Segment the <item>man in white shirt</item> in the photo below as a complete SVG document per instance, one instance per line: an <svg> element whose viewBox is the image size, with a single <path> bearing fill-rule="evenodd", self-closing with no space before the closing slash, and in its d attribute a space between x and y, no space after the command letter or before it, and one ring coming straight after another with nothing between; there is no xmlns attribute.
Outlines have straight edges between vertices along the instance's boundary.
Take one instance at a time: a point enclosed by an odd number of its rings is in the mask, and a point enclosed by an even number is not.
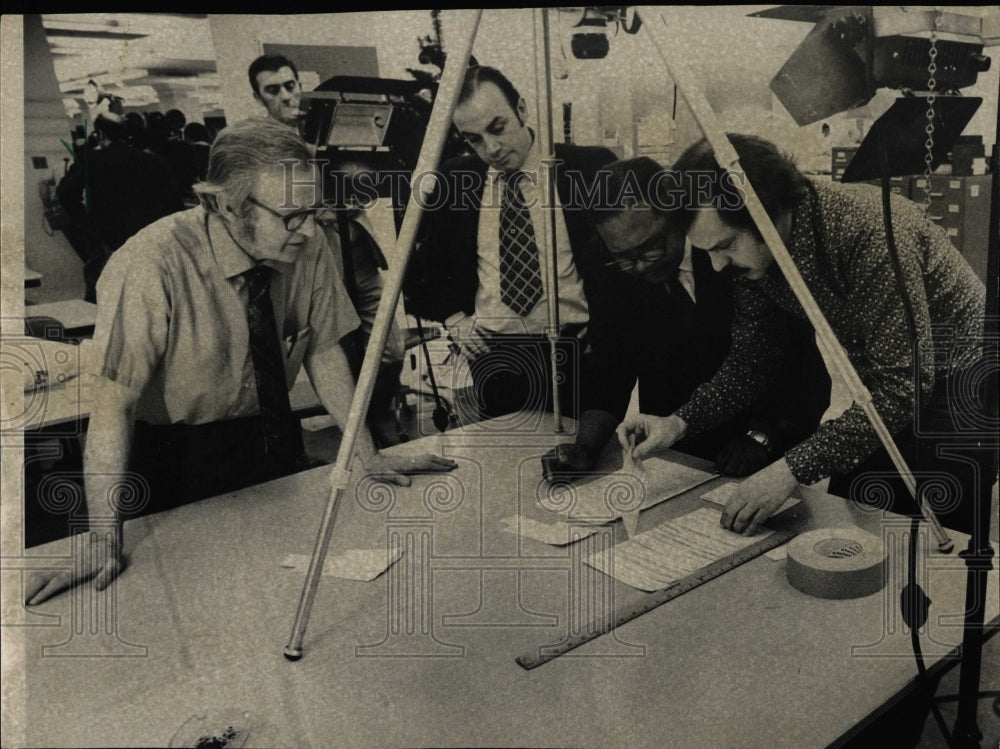
<svg viewBox="0 0 1000 749"><path fill-rule="evenodd" d="M480 417L489 418L520 410L540 410L552 406L549 347L545 337L549 319L544 277L553 263L543 252L542 223L543 210L539 148L534 131L529 127L527 105L511 82L499 71L486 65L469 67L453 120L475 154L442 163L435 190L428 196L422 238L405 285L409 312L445 323L450 337L469 362ZM606 148L555 145L555 198L561 210L550 213L555 221L561 354L567 359L560 396L566 413L575 413L578 396L576 364L581 360L588 310L584 281L577 268L577 255L592 233L585 216L587 190L597 168L615 158Z"/></svg>

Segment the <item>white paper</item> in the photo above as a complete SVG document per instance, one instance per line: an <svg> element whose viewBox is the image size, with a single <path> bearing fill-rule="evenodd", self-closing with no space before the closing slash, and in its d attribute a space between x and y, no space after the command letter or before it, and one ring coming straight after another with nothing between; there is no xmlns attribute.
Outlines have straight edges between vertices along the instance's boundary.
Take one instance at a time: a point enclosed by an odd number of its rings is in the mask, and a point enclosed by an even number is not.
<svg viewBox="0 0 1000 749"><path fill-rule="evenodd" d="M402 557L402 548L389 551L383 548L378 549L352 549L336 556L327 555L322 575L361 581L370 581L376 578ZM306 572L311 559L308 555L290 554L280 563L280 567L291 568Z"/></svg>
<svg viewBox="0 0 1000 749"><path fill-rule="evenodd" d="M552 489L558 493L569 491L574 495L574 501L567 503L559 499L553 499L551 506L567 505L562 514L573 520L601 524L615 520L625 512L647 509L683 493L716 477L714 474L660 458L644 459L641 471L628 472L624 470L565 488Z"/></svg>
<svg viewBox="0 0 1000 749"><path fill-rule="evenodd" d="M774 532L770 531L753 536L745 536L720 527L720 513L712 508L702 508L689 514L663 523L609 549L593 554L584 560L587 564L632 587L647 591L659 590L741 549L756 543Z"/></svg>
<svg viewBox="0 0 1000 749"><path fill-rule="evenodd" d="M579 525L564 522L544 523L519 515L515 515L501 520L503 530L527 538L537 540L550 545L563 546L597 532L596 528L587 529ZM571 538L570 531L574 527L576 531L575 536Z"/></svg>

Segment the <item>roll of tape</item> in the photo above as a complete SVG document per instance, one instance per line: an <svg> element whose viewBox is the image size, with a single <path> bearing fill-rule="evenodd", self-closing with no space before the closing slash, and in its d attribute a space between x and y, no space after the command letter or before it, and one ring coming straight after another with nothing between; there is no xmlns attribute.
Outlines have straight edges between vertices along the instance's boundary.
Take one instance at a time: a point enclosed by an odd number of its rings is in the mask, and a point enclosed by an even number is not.
<svg viewBox="0 0 1000 749"><path fill-rule="evenodd" d="M812 530L798 536L789 543L786 570L789 583L801 592L817 597L829 599L848 599L866 596L881 590L885 583L886 550L880 538L854 527Z"/></svg>

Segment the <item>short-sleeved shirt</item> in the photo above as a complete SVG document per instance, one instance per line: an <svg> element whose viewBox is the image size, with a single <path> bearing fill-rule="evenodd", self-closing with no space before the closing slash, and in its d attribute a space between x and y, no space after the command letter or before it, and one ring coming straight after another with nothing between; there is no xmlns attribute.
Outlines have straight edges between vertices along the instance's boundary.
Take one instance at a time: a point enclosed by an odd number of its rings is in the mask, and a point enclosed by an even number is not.
<svg viewBox="0 0 1000 749"><path fill-rule="evenodd" d="M929 398L936 380L958 373L975 361L981 340L986 289L940 227L934 225L914 202L894 196L891 203L893 232L907 295L901 295L887 246L880 192L873 186L815 182L809 196L795 209L788 251L889 430L894 434L913 422L918 406ZM698 388L688 403L677 411L695 435L751 401L774 372L767 370L779 360L783 343L774 324L777 315L806 316L803 309L776 264L760 281L739 280L736 285L731 353L710 382ZM801 483L809 484L836 473L848 473L878 448L879 440L860 405L855 404L840 416L827 422L785 456L792 473ZM912 342L907 307L911 312L917 341Z"/></svg>
<svg viewBox="0 0 1000 749"><path fill-rule="evenodd" d="M248 293L244 272L257 264L231 237L222 219L198 207L162 219L138 233L111 257L98 284L98 309L95 339L99 375L139 392L137 418L152 424L199 424L253 415L259 412L253 365L249 348ZM316 231L293 263L266 261L274 270L270 292L282 345L287 383L291 387L303 361L339 343L341 338L359 326L359 320L344 289L342 275L321 231Z"/></svg>

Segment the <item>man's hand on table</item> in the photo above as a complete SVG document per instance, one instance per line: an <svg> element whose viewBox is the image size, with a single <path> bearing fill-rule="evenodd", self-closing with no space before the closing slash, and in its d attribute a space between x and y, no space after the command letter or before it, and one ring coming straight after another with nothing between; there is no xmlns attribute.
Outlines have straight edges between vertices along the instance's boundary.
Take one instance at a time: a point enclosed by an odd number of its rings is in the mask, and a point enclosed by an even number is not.
<svg viewBox="0 0 1000 749"><path fill-rule="evenodd" d="M407 474L412 474L442 472L454 470L457 466L456 461L431 454L420 454L411 456L389 455L379 452L370 458L364 466L367 474L378 480L402 486L407 486L411 485L411 480Z"/></svg>
<svg viewBox="0 0 1000 749"><path fill-rule="evenodd" d="M32 573L27 579L25 590L25 600L28 605L39 604L67 589L83 584L92 579L95 588L99 591L103 590L126 568L126 562L117 543L108 542L102 533L88 533L89 539L81 539L77 556L73 561L73 570L53 572L49 571Z"/></svg>
<svg viewBox="0 0 1000 749"><path fill-rule="evenodd" d="M747 535L755 535L760 527L783 503L799 485L788 466L786 459L782 458L746 479L737 486L727 503L721 517L722 527Z"/></svg>

